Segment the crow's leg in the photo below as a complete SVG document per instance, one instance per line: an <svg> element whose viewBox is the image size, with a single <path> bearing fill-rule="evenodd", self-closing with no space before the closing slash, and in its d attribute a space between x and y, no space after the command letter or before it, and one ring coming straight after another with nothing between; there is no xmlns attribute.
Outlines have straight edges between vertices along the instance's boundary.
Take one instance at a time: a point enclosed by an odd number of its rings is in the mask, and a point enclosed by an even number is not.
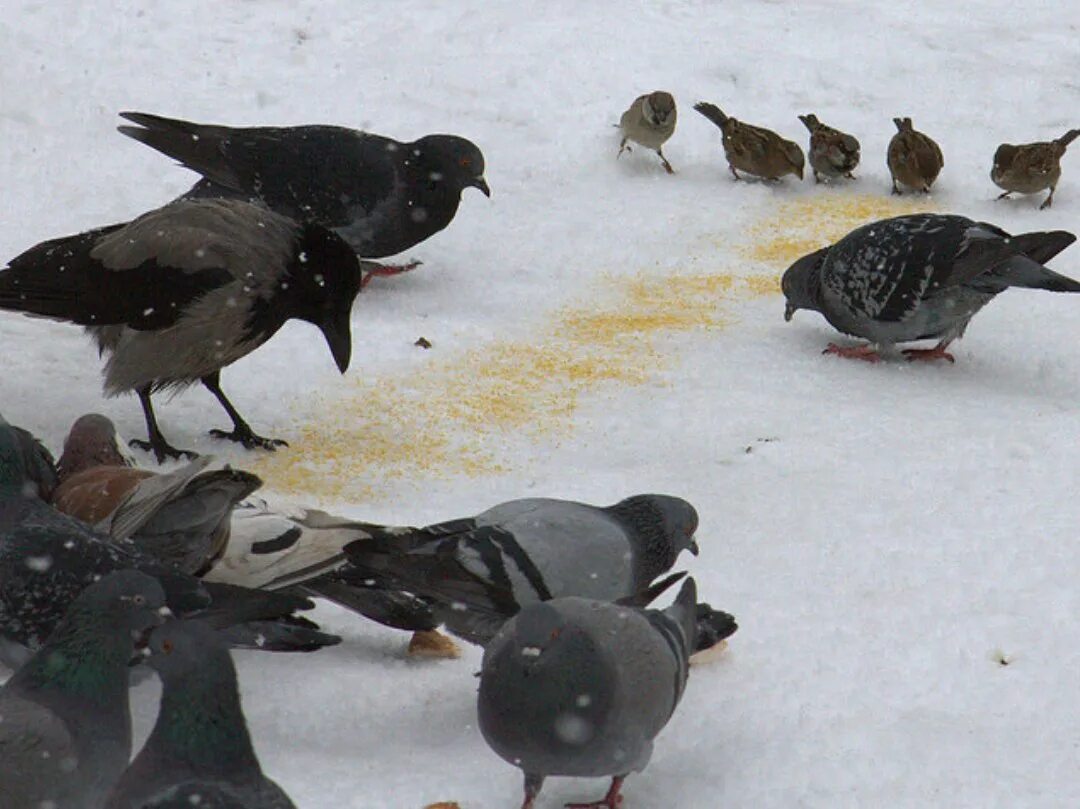
<svg viewBox="0 0 1080 809"><path fill-rule="evenodd" d="M137 390L147 427L149 440L133 439L129 441L130 446L147 451L153 452L158 462L162 463L165 459L179 459L183 458L192 459L199 457L197 453L186 450L179 450L171 446L166 440L160 430L151 404L151 386L147 384Z"/></svg>
<svg viewBox="0 0 1080 809"><path fill-rule="evenodd" d="M238 442L248 449L259 449L274 450L280 446L288 446L287 442L281 439L263 437L256 435L225 395L220 386L220 372L215 372L200 379L205 387L214 394L233 422L234 428L231 433L216 429L209 431L212 436Z"/></svg>

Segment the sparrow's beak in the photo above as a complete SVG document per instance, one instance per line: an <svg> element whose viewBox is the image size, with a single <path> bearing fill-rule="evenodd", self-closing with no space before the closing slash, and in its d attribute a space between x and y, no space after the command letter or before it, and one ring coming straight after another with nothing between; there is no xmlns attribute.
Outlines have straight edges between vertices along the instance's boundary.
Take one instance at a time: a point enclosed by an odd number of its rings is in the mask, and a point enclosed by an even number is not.
<svg viewBox="0 0 1080 809"><path fill-rule="evenodd" d="M491 190L483 177L476 177L468 184L478 189L487 197L491 198Z"/></svg>
<svg viewBox="0 0 1080 809"><path fill-rule="evenodd" d="M690 542L688 548L695 557L699 555L700 550L698 545L695 539Z"/></svg>
<svg viewBox="0 0 1080 809"><path fill-rule="evenodd" d="M792 318L798 307L797 307L790 302L786 304L784 316L785 322L790 322Z"/></svg>

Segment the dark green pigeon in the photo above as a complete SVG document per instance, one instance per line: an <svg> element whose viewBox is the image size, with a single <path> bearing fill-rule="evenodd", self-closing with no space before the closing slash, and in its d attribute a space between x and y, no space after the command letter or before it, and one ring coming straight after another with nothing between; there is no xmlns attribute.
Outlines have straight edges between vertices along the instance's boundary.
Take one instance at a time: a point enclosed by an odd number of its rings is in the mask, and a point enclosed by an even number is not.
<svg viewBox="0 0 1080 809"><path fill-rule="evenodd" d="M57 809L97 809L127 765L131 752L131 719L128 701L128 665L134 656L136 640L161 623L166 596L157 580L136 571L120 571L106 576L80 593L40 650L0 689L0 807L53 807Z"/></svg>
<svg viewBox="0 0 1080 809"><path fill-rule="evenodd" d="M235 669L228 649L218 634L198 622L174 621L156 630L151 637L148 664L157 671L163 685L158 719L143 749L119 779L104 809L186 809L193 805L226 809L295 809L295 805L278 785L263 775L243 716Z"/></svg>

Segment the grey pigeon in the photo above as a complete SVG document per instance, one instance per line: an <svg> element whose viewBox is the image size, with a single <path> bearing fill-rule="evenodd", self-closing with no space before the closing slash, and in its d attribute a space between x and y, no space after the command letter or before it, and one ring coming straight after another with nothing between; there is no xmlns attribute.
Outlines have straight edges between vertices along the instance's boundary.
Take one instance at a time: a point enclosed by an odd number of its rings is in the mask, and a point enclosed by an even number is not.
<svg viewBox="0 0 1080 809"><path fill-rule="evenodd" d="M335 231L363 258L379 258L400 253L445 228L455 216L463 189L473 186L489 197L491 192L484 178L485 162L479 147L464 138L436 133L409 143L337 126L320 125L236 128L196 123L137 112L123 112L119 115L138 126L120 126L119 131L173 158L204 177L185 195L189 197L232 197L264 204L273 210L298 221L310 221Z"/></svg>
<svg viewBox="0 0 1080 809"><path fill-rule="evenodd" d="M296 809L282 789L262 773L243 715L235 668L228 650L217 635L201 624L176 620L156 630L151 637L148 663L161 677L162 693L158 718L144 746L117 782L105 805L105 809L141 809L177 807L206 806L201 799L207 797L210 806L244 809Z"/></svg>
<svg viewBox="0 0 1080 809"><path fill-rule="evenodd" d="M825 352L874 362L880 359L877 347L924 339L939 340L933 349L908 349L903 352L909 359L955 359L945 350L952 341L962 336L971 318L996 295L1013 286L1062 292L1080 292L1079 283L1042 266L1077 238L1066 231L1036 232L1012 236L996 226L954 215L916 214L882 220L861 226L834 244L798 259L784 274L781 285L787 301L784 320L789 320L797 309L817 310L839 331L871 341L869 345L842 347L831 343Z"/></svg>
<svg viewBox="0 0 1080 809"><path fill-rule="evenodd" d="M622 115L618 126L622 136L617 157L625 151L631 151L630 142L639 144L646 148L656 151L667 174L673 174L674 170L662 151L662 145L674 134L677 118L677 111L674 98L670 93L663 91L655 91L638 97Z"/></svg>
<svg viewBox="0 0 1080 809"><path fill-rule="evenodd" d="M416 528L367 527L373 539L356 541L345 547L353 569L338 572L346 580L392 586L432 600L437 618L453 633L473 643L485 644L519 608L535 602L571 595L611 601L636 598L644 604L683 575L679 574L657 583L656 579L671 569L682 550L698 551L694 537L699 515L685 499L649 493L628 498L612 506L601 507L566 500L535 498L508 501L472 517Z"/></svg>
<svg viewBox="0 0 1080 809"><path fill-rule="evenodd" d="M118 541L128 539L163 562L187 573L199 574L209 569L228 544L233 509L261 485L261 480L253 474L229 468L210 468L213 456L202 456L166 474L138 468L125 448L111 420L97 413L80 416L67 436L58 466L60 481L50 500L59 510L93 525L96 529Z"/></svg>
<svg viewBox="0 0 1080 809"><path fill-rule="evenodd" d="M71 322L87 327L102 354L107 355L104 390L109 397L133 390L140 397L150 441L132 443L154 452L159 461L185 454L169 445L158 426L150 398L157 391L181 389L200 381L216 397L233 422L233 431L211 433L253 448L271 449L285 442L256 435L220 388L220 371L265 343L290 319L304 320L321 329L338 369L344 374L351 358L350 311L361 286L361 267L350 247L331 231L312 223L301 224L254 204L233 200L210 199L175 202L128 222L41 243L15 258L0 274L0 308Z"/></svg>
<svg viewBox="0 0 1080 809"><path fill-rule="evenodd" d="M0 688L0 805L8 809L99 809L106 795L127 765L131 752L131 719L128 701L128 667L135 653L136 640L161 623L165 597L159 582L137 571L121 571L107 575L81 592L41 649Z"/></svg>
<svg viewBox="0 0 1080 809"><path fill-rule="evenodd" d="M134 568L155 576L165 589L168 606L176 615L195 616L223 632L236 645L275 651L310 650L340 642L339 637L319 632L314 625L293 613L314 607L310 600L290 594L260 591L218 583L203 582L166 566L130 542L116 542L40 500L26 472L22 444L16 432L0 416L0 640L8 657L22 649L36 650L61 619L68 606L90 584L110 572Z"/></svg>
<svg viewBox="0 0 1080 809"><path fill-rule="evenodd" d="M654 740L671 717L683 693L689 669L689 655L695 645L695 583L688 578L673 605L663 611L643 610L574 596L528 606L504 626L484 651L478 698L479 727L487 743L499 756L523 770L525 798L522 809L531 809L547 776L613 777L609 791L601 801L567 806L617 808L621 802L620 787L628 773L642 771L650 760Z"/></svg>

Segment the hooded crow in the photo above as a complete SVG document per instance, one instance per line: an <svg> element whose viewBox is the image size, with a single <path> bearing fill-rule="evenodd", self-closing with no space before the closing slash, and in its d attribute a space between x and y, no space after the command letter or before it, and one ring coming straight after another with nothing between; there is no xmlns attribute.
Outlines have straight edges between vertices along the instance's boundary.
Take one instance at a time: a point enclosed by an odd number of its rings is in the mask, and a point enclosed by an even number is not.
<svg viewBox="0 0 1080 809"><path fill-rule="evenodd" d="M290 319L305 320L321 329L338 369L344 374L351 357L350 311L361 286L361 265L347 243L331 231L313 223L301 224L254 204L238 200L204 199L176 201L130 222L44 242L15 257L0 274L0 308L86 325L106 359L104 389L107 397L134 390L140 398L150 439L131 444L154 452L158 460L195 455L172 448L159 429L150 396L161 390L182 388L200 381L215 395L234 423L232 432L213 430L212 434L254 448L273 449L285 441L257 436L221 390L219 371L264 344Z"/></svg>
<svg viewBox="0 0 1080 809"><path fill-rule="evenodd" d="M455 216L463 189L473 186L489 197L491 192L483 176L486 163L480 149L468 140L454 135L430 134L410 143L337 126L318 125L239 128L201 124L137 112L120 112L120 116L138 126L119 126L119 131L177 160L203 177L187 194L186 198L229 197L261 202L276 212L300 221L313 221L338 233L363 258L379 258L401 253L445 228Z"/></svg>

